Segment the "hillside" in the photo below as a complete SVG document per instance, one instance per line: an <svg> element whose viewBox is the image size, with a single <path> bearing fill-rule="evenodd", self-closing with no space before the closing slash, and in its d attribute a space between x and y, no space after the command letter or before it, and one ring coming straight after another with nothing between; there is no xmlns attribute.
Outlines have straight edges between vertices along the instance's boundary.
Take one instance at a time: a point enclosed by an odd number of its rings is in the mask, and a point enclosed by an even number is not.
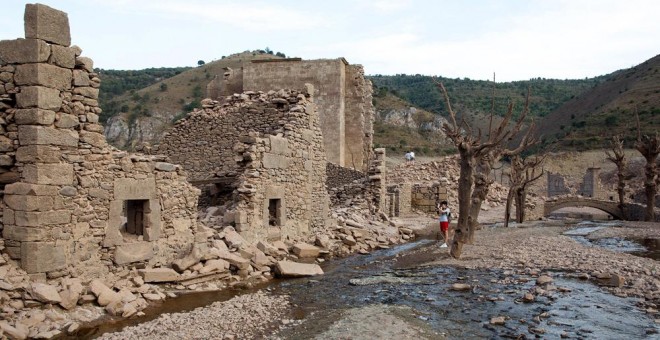
<svg viewBox="0 0 660 340"><path fill-rule="evenodd" d="M163 131L170 127L172 122L199 105L200 100L205 96L207 84L217 75L222 75L225 67L238 68L247 62L257 59L268 59L279 58L281 54L275 55L261 51L254 51L235 54L194 68L188 68L158 69L165 73L174 73L169 77L150 77L143 74L152 69L137 71L101 71L102 81L101 94L105 91L106 74L110 74L110 88L120 80L115 78L128 78L135 73L140 75L145 85L139 88L126 87L126 91L119 95L112 95L112 91L100 101L104 112L103 119L107 139L114 145L121 148L130 148L141 142L156 142Z"/></svg>
<svg viewBox="0 0 660 340"><path fill-rule="evenodd" d="M539 122L540 130L544 132L546 146L558 142L558 146L564 149L571 149L582 150L603 147L603 139L615 134L623 134L631 147L630 141L636 138L635 110L639 113L640 122L644 133L651 133L660 130L660 55L632 68L618 71L609 75L606 81L567 102L552 112Z"/></svg>
<svg viewBox="0 0 660 340"><path fill-rule="evenodd" d="M495 90L495 112L500 114L506 112L506 107L511 99L521 107L529 88L531 93L530 102L530 111L533 116L544 117L567 101L604 81L606 77L597 77L580 80L562 80L537 78L526 81L504 82L497 82ZM444 102L433 81L431 76L402 74L394 76L375 75L368 78L373 82L376 91L389 91L420 108L443 115L447 114ZM491 109L493 94L493 81L471 80L467 78L459 79L438 77L447 90L453 105L458 105L469 114L482 116L489 113Z"/></svg>
<svg viewBox="0 0 660 340"><path fill-rule="evenodd" d="M454 147L448 144L441 129L442 125L446 120L439 115L415 107L411 104L389 92L381 91L374 94L374 106L376 113L376 118L374 124L374 146L387 148L388 154L399 156L412 149L418 156L439 155L453 153Z"/></svg>

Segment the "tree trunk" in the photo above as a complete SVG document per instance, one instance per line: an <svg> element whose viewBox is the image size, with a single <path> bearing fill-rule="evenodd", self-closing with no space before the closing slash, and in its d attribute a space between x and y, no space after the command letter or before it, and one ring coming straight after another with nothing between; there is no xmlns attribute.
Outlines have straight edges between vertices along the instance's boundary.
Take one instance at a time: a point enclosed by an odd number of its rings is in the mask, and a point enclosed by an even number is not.
<svg viewBox="0 0 660 340"><path fill-rule="evenodd" d="M517 189L513 187L510 187L507 196L506 204L505 209L505 214L504 227L507 228L510 220L511 208L512 203L514 194L514 191Z"/></svg>
<svg viewBox="0 0 660 340"><path fill-rule="evenodd" d="M647 159L646 169L646 179L644 184L646 196L646 212L645 221L655 221L655 198L657 190L656 176L658 176L658 170L654 159L651 160Z"/></svg>
<svg viewBox="0 0 660 340"><path fill-rule="evenodd" d="M471 189L474 183L473 173L474 169L474 157L469 146L461 145L458 148L461 155L460 166L459 190L458 194L459 214L457 224L451 244L450 255L455 258L460 258L462 252L462 248L464 244L468 243L473 236L474 230L471 229L472 222L472 218L470 214L471 200Z"/></svg>
<svg viewBox="0 0 660 340"><path fill-rule="evenodd" d="M627 221L627 213L625 207L625 183L624 174L620 171L619 170L618 181L617 189L619 204L619 209L621 210L623 219Z"/></svg>
<svg viewBox="0 0 660 340"><path fill-rule="evenodd" d="M478 219L482 204L486 198L489 190L490 184L492 184L492 180L490 178L490 174L492 167L491 158L488 156L483 156L479 162L474 172L474 188L471 196L470 218L471 223L470 230L472 231L467 243L472 245L474 241L474 230L477 230L479 226Z"/></svg>
<svg viewBox="0 0 660 340"><path fill-rule="evenodd" d="M526 192L526 188L522 187L524 188L519 188L518 191L516 198L516 210L517 222L522 224L525 220L526 211L525 213Z"/></svg>

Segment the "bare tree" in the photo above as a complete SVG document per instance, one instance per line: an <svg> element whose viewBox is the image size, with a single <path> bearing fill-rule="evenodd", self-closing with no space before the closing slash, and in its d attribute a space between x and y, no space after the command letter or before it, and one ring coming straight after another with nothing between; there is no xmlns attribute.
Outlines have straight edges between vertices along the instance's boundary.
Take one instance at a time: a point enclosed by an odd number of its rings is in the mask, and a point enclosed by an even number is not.
<svg viewBox="0 0 660 340"><path fill-rule="evenodd" d="M545 156L542 157L536 156L532 158L523 159L519 154L512 157L510 175L510 185L507 197L505 212L505 218L504 227L507 227L510 219L511 204L515 201L516 209L516 221L521 224L525 219L525 205L528 186L543 176L544 172L542 168L539 173L538 167L545 161Z"/></svg>
<svg viewBox="0 0 660 340"><path fill-rule="evenodd" d="M659 170L657 162L658 156L660 153L660 136L657 131L656 131L654 136L644 135L642 137L639 116L635 110L637 126L637 140L635 144L635 149L639 151L646 160L645 171L645 175L646 177L644 183L646 198L646 210L645 221L655 221L655 198L657 191L658 184L660 183L659 174Z"/></svg>
<svg viewBox="0 0 660 340"><path fill-rule="evenodd" d="M443 84L433 79L436 85L443 95L450 118L451 123L445 123L442 128L446 135L454 144L458 150L460 158L460 174L458 186L458 196L459 212L457 226L451 244L450 255L455 258L461 258L463 244L472 244L474 240L474 233L478 225L478 216L483 202L493 181L490 176L494 164L498 162L503 155L515 155L534 143L531 133L533 124L521 140L517 148L509 149L505 145L519 133L529 110L529 90L526 99L524 110L512 126L511 121L513 114L513 102L508 105L507 111L497 127L493 127L494 110L491 110L488 133L483 137L480 128L475 134L470 125L464 120L457 122L456 114L452 108L448 94Z"/></svg>
<svg viewBox="0 0 660 340"><path fill-rule="evenodd" d="M617 176L618 180L617 185L617 189L619 205L619 209L621 210L624 219L627 219L627 213L625 209L625 188L628 181L634 177L627 169L627 160L624 151L624 143L620 136L616 135L611 138L610 150L606 150L606 158L617 166Z"/></svg>

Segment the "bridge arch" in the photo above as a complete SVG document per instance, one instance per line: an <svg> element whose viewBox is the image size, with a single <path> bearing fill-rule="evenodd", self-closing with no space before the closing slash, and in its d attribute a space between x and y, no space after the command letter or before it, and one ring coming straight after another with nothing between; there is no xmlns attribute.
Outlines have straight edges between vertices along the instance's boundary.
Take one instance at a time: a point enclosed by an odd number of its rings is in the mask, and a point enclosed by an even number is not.
<svg viewBox="0 0 660 340"><path fill-rule="evenodd" d="M544 204L544 217L559 209L569 207L589 207L597 209L610 214L613 218L622 220L625 219L616 202L612 202L580 198L576 198L572 199L568 199L553 201L546 201Z"/></svg>

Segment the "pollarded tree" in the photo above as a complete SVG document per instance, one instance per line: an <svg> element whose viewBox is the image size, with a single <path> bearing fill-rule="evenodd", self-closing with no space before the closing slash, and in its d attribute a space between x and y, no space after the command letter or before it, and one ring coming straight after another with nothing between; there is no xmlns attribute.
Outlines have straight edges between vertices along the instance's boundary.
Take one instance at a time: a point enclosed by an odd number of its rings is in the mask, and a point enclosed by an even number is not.
<svg viewBox="0 0 660 340"><path fill-rule="evenodd" d="M627 160L625 156L623 141L620 136L616 135L612 137L610 145L610 150L606 150L606 158L617 166L617 189L619 205L619 208L623 214L623 218L627 219L627 213L625 209L625 192L626 182L627 182L634 177L627 169Z"/></svg>
<svg viewBox="0 0 660 340"><path fill-rule="evenodd" d="M434 80L436 85L444 96L451 123L445 123L442 128L446 135L454 144L458 150L460 158L460 174L458 186L458 196L459 212L457 226L451 244L450 255L455 258L461 258L463 244L472 244L474 240L474 233L478 225L478 217L482 203L485 199L492 181L490 174L494 164L498 162L504 154L511 156L519 153L533 143L530 132L531 127L523 137L517 147L509 149L504 145L518 135L528 112L529 90L524 110L515 123L511 124L513 113L513 104L509 103L507 111L497 127L493 128L493 111L491 114L488 133L484 137L479 129L475 135L469 124L463 120L459 124L450 102L448 94L443 84Z"/></svg>
<svg viewBox="0 0 660 340"><path fill-rule="evenodd" d="M637 129L638 133L637 140L635 144L635 149L639 151L646 160L645 171L645 179L644 183L646 198L646 210L645 221L655 221L655 198L657 191L658 183L660 183L658 163L658 156L660 153L660 136L657 131L652 136L648 135L643 135L642 137L639 117L636 112Z"/></svg>
<svg viewBox="0 0 660 340"><path fill-rule="evenodd" d="M537 156L530 158L523 159L520 155L516 155L511 159L510 181L510 185L506 203L504 227L507 227L510 219L511 204L515 201L516 209L516 221L521 224L525 219L525 212L526 214L525 204L528 186L543 176L544 171L538 169L545 160L545 156L541 157Z"/></svg>

